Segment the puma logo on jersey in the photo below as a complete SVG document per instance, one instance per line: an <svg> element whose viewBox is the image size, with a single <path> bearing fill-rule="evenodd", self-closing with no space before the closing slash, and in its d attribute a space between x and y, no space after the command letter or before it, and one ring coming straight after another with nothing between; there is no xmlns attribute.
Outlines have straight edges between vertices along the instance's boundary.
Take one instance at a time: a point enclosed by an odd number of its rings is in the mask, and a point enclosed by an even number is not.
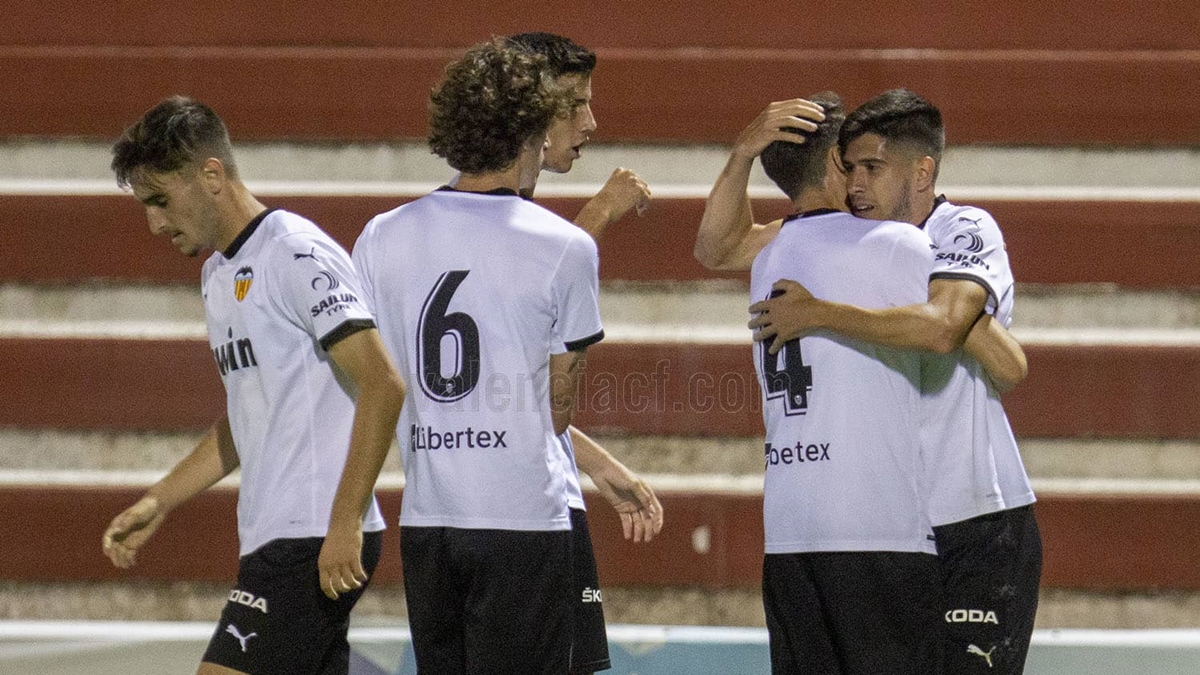
<svg viewBox="0 0 1200 675"><path fill-rule="evenodd" d="M991 650L985 652L979 647L971 643L967 648L968 653L980 656L984 658L989 668L993 668L992 655L996 647L994 645Z"/></svg>
<svg viewBox="0 0 1200 675"><path fill-rule="evenodd" d="M602 603L602 591L599 589L592 589L591 587L583 589L581 599L583 603Z"/></svg>
<svg viewBox="0 0 1200 675"><path fill-rule="evenodd" d="M255 637L258 633L252 633L242 636L236 626L232 624L229 624L225 631L235 637L239 642L244 653L248 651L248 646L247 644L250 638Z"/></svg>
<svg viewBox="0 0 1200 675"><path fill-rule="evenodd" d="M945 621L948 623L989 623L999 625L999 621L995 612L975 609L956 609L945 612Z"/></svg>
<svg viewBox="0 0 1200 675"><path fill-rule="evenodd" d="M298 253L294 253L293 256L294 260L299 260L305 258L310 258L317 261L315 254L315 247L313 247L308 254Z"/></svg>
<svg viewBox="0 0 1200 675"><path fill-rule="evenodd" d="M269 612L266 598L257 597L247 592L235 589L230 592L228 599L229 602L233 602L259 610L265 614Z"/></svg>

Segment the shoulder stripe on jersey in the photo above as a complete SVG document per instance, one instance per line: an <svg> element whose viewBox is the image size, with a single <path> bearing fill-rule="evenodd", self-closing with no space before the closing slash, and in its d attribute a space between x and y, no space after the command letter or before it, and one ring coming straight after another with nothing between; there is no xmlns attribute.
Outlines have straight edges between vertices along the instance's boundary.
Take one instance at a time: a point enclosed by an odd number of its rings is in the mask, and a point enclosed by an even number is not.
<svg viewBox="0 0 1200 675"><path fill-rule="evenodd" d="M600 330L599 332L587 337L569 342L564 343L566 351L580 351L585 349L590 346L599 342L604 338L604 331Z"/></svg>
<svg viewBox="0 0 1200 675"><path fill-rule="evenodd" d="M930 275L930 281L941 279L946 280L962 280L974 282L982 287L998 308L1000 300L996 295L991 287L983 280L977 276L969 274L950 272L936 272ZM985 308L987 303L985 301Z"/></svg>
<svg viewBox="0 0 1200 675"><path fill-rule="evenodd" d="M376 326L375 322L370 319L348 319L329 332L319 340L320 344L327 352L334 345L353 334L363 330L375 328Z"/></svg>

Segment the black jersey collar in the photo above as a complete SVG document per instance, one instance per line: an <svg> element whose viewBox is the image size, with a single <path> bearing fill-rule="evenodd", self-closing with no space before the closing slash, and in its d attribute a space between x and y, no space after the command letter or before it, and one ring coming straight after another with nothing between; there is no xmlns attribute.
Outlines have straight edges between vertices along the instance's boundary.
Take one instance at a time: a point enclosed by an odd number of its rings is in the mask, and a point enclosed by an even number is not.
<svg viewBox="0 0 1200 675"><path fill-rule="evenodd" d="M807 218L830 214L843 213L841 210L826 207L822 207L789 215L785 217L782 224L785 225L790 222L802 219Z"/></svg>
<svg viewBox="0 0 1200 675"><path fill-rule="evenodd" d="M453 192L457 193L481 195L500 196L521 196L518 192L509 188L501 187L495 188L491 190L482 192L477 192L462 190L456 188L448 185L444 185L434 190L438 192Z"/></svg>
<svg viewBox="0 0 1200 675"><path fill-rule="evenodd" d="M250 222L238 235L223 253L223 256L227 259L232 259L253 234L268 214L278 209L274 208L267 208L256 216Z"/></svg>
<svg viewBox="0 0 1200 675"><path fill-rule="evenodd" d="M938 208L940 206L948 201L944 194L937 196L930 212L918 226L919 229L923 229L929 219Z"/></svg>

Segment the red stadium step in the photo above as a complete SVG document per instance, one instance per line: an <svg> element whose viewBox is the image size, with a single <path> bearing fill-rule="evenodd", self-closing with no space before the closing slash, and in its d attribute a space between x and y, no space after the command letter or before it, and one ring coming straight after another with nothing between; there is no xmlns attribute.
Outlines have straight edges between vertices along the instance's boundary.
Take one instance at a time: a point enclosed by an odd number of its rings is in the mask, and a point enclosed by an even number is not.
<svg viewBox="0 0 1200 675"><path fill-rule="evenodd" d="M208 491L171 514L152 542L140 553L138 566L128 573L115 569L101 554L100 538L110 519L140 496L141 488L64 488L36 486L0 489L0 538L7 542L39 543L7 547L0 581L90 581L130 579L233 582L237 561L236 492L227 488ZM1200 496L1121 497L1044 495L1036 507L1045 550L1043 587L1108 591L1158 589L1200 590ZM626 542L621 536L619 523L608 505L589 498L589 520L603 583L608 586L698 586L710 588L753 588L759 586L763 538L761 496L706 493L668 493L660 495L667 518L663 535L648 545ZM379 495L388 523L383 558L375 578L386 583L400 579L397 522L401 492L388 490Z"/></svg>
<svg viewBox="0 0 1200 675"><path fill-rule="evenodd" d="M990 51L782 49L739 50L615 48L600 50L604 65L593 78L600 140L730 142L767 102L833 89L853 106L886 89L907 85L942 108L952 144L979 143L1038 145L1197 145L1200 129L1193 121L1200 102L1200 51ZM458 49L429 48L16 46L0 48L0 71L23 75L0 79L0 100L7 102L0 118L0 136L77 136L111 139L161 97L182 92L208 102L226 119L236 139L385 140L426 136L428 91Z"/></svg>
<svg viewBox="0 0 1200 675"><path fill-rule="evenodd" d="M1002 226L1017 281L1043 283L1112 283L1123 287L1148 289L1200 286L1200 270L1192 252L1200 249L1200 202L1016 201L971 201L992 212ZM66 283L95 278L134 281L197 283L201 261L186 261L166 241L150 236L139 204L130 196L0 195L0 281ZM722 276L707 271L693 259L692 249L705 200L693 199L656 199L644 218L629 217L608 229L601 244L601 278L646 281L688 281ZM351 247L366 221L410 198L341 196L293 197L265 198L267 203L296 211L316 220L346 247ZM538 201L571 219L586 200L574 198L546 198ZM781 200L756 200L756 214L764 221L787 214L789 204Z"/></svg>
<svg viewBox="0 0 1200 675"><path fill-rule="evenodd" d="M1185 5L1099 0L1089 3L1015 1L982 12L973 0L942 1L928 11L914 11L910 5L874 5L868 21L861 4L850 0L827 0L818 7L756 0L742 4L737 21L728 21L728 4L714 0L680 4L617 0L604 3L604 13L620 20L611 20L566 4L531 4L514 0L479 3L467 10L438 12L416 4L354 0L332 4L310 0L266 0L247 5L229 3L203 9L183 0L162 0L151 5L116 3L79 21L79 4L66 0L15 0L6 7L6 21L0 24L0 45L184 46L232 45L281 46L429 47L464 46L495 36L536 29L556 31L591 47L733 47L775 49L792 45L780 37L792 34L796 46L835 48L993 49L1194 49L1200 46L1200 21Z"/></svg>
<svg viewBox="0 0 1200 675"><path fill-rule="evenodd" d="M207 426L224 408L224 394L206 342L194 340L50 339L0 338L0 389L11 393L0 412L0 427L129 430L199 429ZM1033 438L1082 437L1188 439L1200 437L1200 348L1165 346L1030 346L1028 350L1030 378L1004 399L1016 435ZM582 377L576 420L579 427L609 433L693 436L761 436L761 405L748 345L600 344L589 350L587 369Z"/></svg>

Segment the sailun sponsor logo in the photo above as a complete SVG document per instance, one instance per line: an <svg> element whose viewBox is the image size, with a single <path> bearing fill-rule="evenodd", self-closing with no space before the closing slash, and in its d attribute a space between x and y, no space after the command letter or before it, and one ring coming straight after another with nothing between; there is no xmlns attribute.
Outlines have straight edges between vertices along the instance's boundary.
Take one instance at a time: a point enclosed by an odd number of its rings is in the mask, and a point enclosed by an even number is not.
<svg viewBox="0 0 1200 675"><path fill-rule="evenodd" d="M324 290L333 291L340 287L340 281L327 270L322 270L311 280L310 285L313 290L317 290L319 286L323 286Z"/></svg>
<svg viewBox="0 0 1200 675"><path fill-rule="evenodd" d="M965 268L972 267L981 267L990 271L990 265L977 255L957 252L948 252L946 253L937 253L935 256L935 262L948 262L953 265Z"/></svg>
<svg viewBox="0 0 1200 675"><path fill-rule="evenodd" d="M965 240L966 244L963 250L973 253L978 253L982 251L984 247L984 242L981 236L973 232L970 232L957 235L954 239L954 243L958 243Z"/></svg>
<svg viewBox="0 0 1200 675"><path fill-rule="evenodd" d="M342 293L338 294L331 294L310 308L311 315L314 319L322 314L329 316L347 309L353 305L359 302L356 296L351 293Z"/></svg>
<svg viewBox="0 0 1200 675"><path fill-rule="evenodd" d="M258 366L250 338L234 338L232 328L228 329L227 335L229 339L212 347L212 352L221 376L225 376L230 372Z"/></svg>

